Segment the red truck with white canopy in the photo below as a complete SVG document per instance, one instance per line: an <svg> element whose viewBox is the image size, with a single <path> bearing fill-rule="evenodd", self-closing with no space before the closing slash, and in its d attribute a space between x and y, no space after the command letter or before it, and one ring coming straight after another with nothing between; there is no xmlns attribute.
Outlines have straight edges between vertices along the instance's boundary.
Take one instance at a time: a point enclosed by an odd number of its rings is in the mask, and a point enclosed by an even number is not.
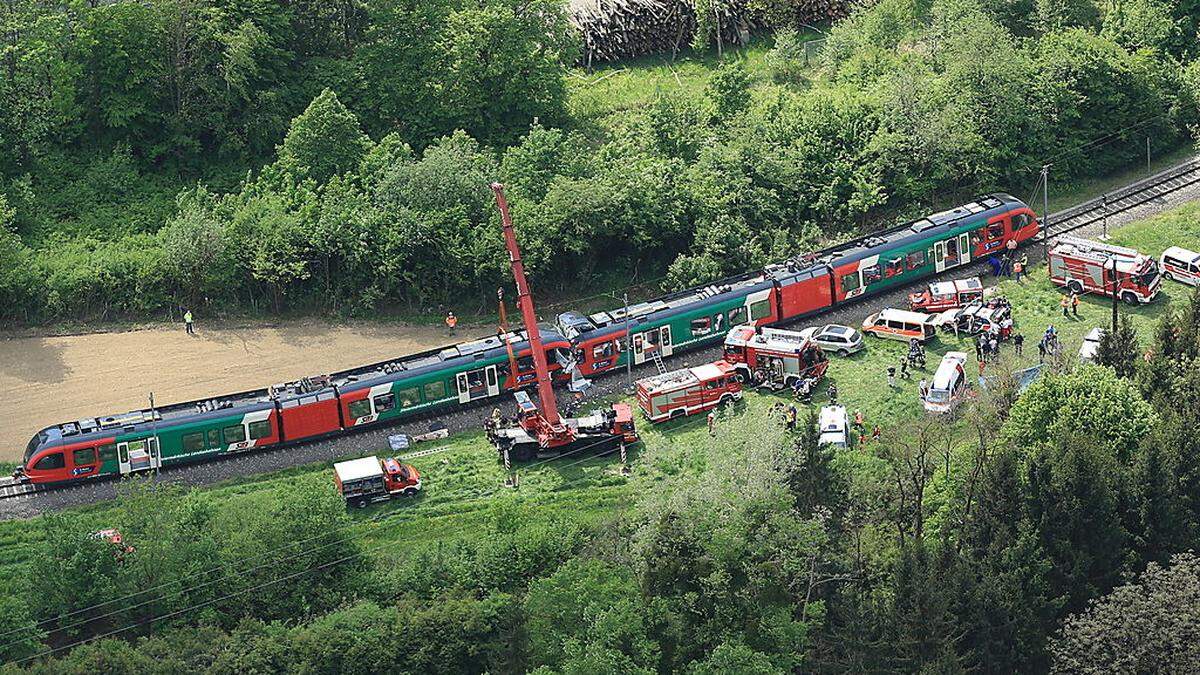
<svg viewBox="0 0 1200 675"><path fill-rule="evenodd" d="M777 389L787 386L793 386L799 379L808 379L815 383L823 376L828 367L828 360L822 349L813 341L794 331L748 325L732 328L727 334L724 345L724 358L734 366L745 381L768 385Z"/></svg>
<svg viewBox="0 0 1200 675"><path fill-rule="evenodd" d="M741 386L733 366L724 360L702 365L664 373L638 380L636 384L639 406L651 423L695 414L741 398Z"/></svg>

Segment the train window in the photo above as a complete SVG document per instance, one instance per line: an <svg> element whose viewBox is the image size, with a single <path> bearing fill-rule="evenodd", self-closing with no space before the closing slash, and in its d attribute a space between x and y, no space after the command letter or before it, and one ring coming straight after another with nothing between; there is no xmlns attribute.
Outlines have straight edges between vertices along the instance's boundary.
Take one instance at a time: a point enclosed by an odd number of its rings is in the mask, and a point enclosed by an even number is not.
<svg viewBox="0 0 1200 675"><path fill-rule="evenodd" d="M614 343L610 341L598 344L593 347L592 354L593 360L600 360L612 357L615 349Z"/></svg>
<svg viewBox="0 0 1200 675"><path fill-rule="evenodd" d="M210 448L218 448L221 446L219 429L210 429L207 434L207 446Z"/></svg>
<svg viewBox="0 0 1200 675"><path fill-rule="evenodd" d="M204 443L205 436L204 432L195 432L197 433L186 434L182 436L181 443L183 451L188 453L201 451L205 448Z"/></svg>
<svg viewBox="0 0 1200 675"><path fill-rule="evenodd" d="M411 388L402 389L398 394L401 402L401 407L404 408L410 407L416 405L419 401L420 392L418 388L413 387Z"/></svg>
<svg viewBox="0 0 1200 675"><path fill-rule="evenodd" d="M246 440L245 430L243 426L239 424L240 425L229 426L222 429L222 434L225 444L229 445L242 442Z"/></svg>
<svg viewBox="0 0 1200 675"><path fill-rule="evenodd" d="M912 270L917 269L924 265L926 259L925 252L918 250L919 251L914 251L908 254L906 264L908 270Z"/></svg>
<svg viewBox="0 0 1200 675"><path fill-rule="evenodd" d="M904 270L904 262L902 258L897 258L887 261L885 276L890 278L903 272Z"/></svg>
<svg viewBox="0 0 1200 675"><path fill-rule="evenodd" d="M751 320L756 321L770 316L771 312L770 302L768 298L757 302L751 303L750 308L750 316Z"/></svg>
<svg viewBox="0 0 1200 675"><path fill-rule="evenodd" d="M533 370L535 366L532 354L518 358L516 362L517 369L520 371L528 371Z"/></svg>
<svg viewBox="0 0 1200 675"><path fill-rule="evenodd" d="M357 419L371 415L371 410L369 399L363 399L349 403L348 410L351 418Z"/></svg>
<svg viewBox="0 0 1200 675"><path fill-rule="evenodd" d="M396 398L395 394L389 393L374 397L375 408L377 413L389 411L395 408Z"/></svg>
<svg viewBox="0 0 1200 675"><path fill-rule="evenodd" d="M96 462L96 452L95 448L85 448L81 449L73 450L73 464L76 466L90 465Z"/></svg>
<svg viewBox="0 0 1200 675"><path fill-rule="evenodd" d="M720 313L713 315L712 319L713 331L718 332L723 329L723 325L724 315Z"/></svg>
<svg viewBox="0 0 1200 675"><path fill-rule="evenodd" d="M65 459L63 453L57 452L52 454L44 456L38 461L34 468L40 470L51 470L65 468Z"/></svg>
<svg viewBox="0 0 1200 675"><path fill-rule="evenodd" d="M860 288L859 275L856 273L846 275L841 277L842 288L844 292L849 292Z"/></svg>
<svg viewBox="0 0 1200 675"><path fill-rule="evenodd" d="M728 315L730 325L738 325L746 321L747 310L743 305L729 310Z"/></svg>
<svg viewBox="0 0 1200 675"><path fill-rule="evenodd" d="M270 437L272 434L271 424L269 420L262 420L249 423L249 436L251 440L257 440Z"/></svg>
<svg viewBox="0 0 1200 675"><path fill-rule="evenodd" d="M430 402L438 400L444 397L446 389L444 382L438 381L437 381L424 384L424 395L426 402Z"/></svg>
<svg viewBox="0 0 1200 675"><path fill-rule="evenodd" d="M105 444L98 447L98 456L100 462L111 462L116 460L116 444Z"/></svg>
<svg viewBox="0 0 1200 675"><path fill-rule="evenodd" d="M706 335L712 332L712 321L710 317L702 317L697 319L692 320L690 325L692 337L696 337Z"/></svg>
<svg viewBox="0 0 1200 675"><path fill-rule="evenodd" d="M988 225L987 230L987 236L988 240L1002 238L1004 234L1004 222L1002 220Z"/></svg>
<svg viewBox="0 0 1200 675"><path fill-rule="evenodd" d="M864 284L870 284L878 281L882 278L880 266L877 264L863 268L862 271L863 280Z"/></svg>
<svg viewBox="0 0 1200 675"><path fill-rule="evenodd" d="M1020 213L1012 217L1012 226L1014 230L1017 230L1027 226L1033 221L1032 217L1026 213Z"/></svg>

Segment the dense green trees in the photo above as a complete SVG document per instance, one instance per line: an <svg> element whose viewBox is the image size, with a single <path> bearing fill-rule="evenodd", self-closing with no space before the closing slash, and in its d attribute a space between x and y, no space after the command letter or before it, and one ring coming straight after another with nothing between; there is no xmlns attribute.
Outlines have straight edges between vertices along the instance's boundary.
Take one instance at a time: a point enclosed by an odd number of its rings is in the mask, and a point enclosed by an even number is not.
<svg viewBox="0 0 1200 675"><path fill-rule="evenodd" d="M1020 194L1043 162L1053 158L1057 177L1107 172L1141 159L1147 136L1159 150L1176 146L1200 118L1196 68L1181 36L1193 30L1175 7L1153 0L1120 3L1088 15L1089 2L980 4L974 0L882 0L832 27L820 68L797 74L795 38L784 34L770 60L781 84L748 87L751 77L736 63L720 67L704 91L663 91L647 105L607 119L601 129L568 117L563 69L574 53L561 4L539 0L492 0L471 6L455 0L213 5L206 0L157 0L147 3L73 3L60 13L32 0L19 0L1 9L7 76L0 83L0 140L13 149L0 162L0 189L13 212L11 234L0 234L0 317L30 320L140 315L183 303L221 309L315 309L362 313L400 304L416 309L473 299L485 307L505 276L487 183L506 181L536 284L578 288L610 279L668 272L667 286L677 287L737 273L896 216L911 215L996 186ZM171 200L182 175L191 186Z"/></svg>

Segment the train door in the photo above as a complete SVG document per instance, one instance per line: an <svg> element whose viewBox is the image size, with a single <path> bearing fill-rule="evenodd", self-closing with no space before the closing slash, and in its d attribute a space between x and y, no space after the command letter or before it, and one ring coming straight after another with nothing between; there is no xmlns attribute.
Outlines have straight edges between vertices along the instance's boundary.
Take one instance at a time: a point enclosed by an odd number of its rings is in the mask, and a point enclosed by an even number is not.
<svg viewBox="0 0 1200 675"><path fill-rule="evenodd" d="M456 382L459 401L463 403L489 396L499 395L499 387L496 366L491 365L484 368L458 373L456 377Z"/></svg>
<svg viewBox="0 0 1200 675"><path fill-rule="evenodd" d="M158 439L153 438L117 443L119 470L122 475L133 472L153 469L161 467L161 457Z"/></svg>
<svg viewBox="0 0 1200 675"><path fill-rule="evenodd" d="M946 242L942 241L934 242L934 259L936 272L941 273L946 269Z"/></svg>
<svg viewBox="0 0 1200 675"><path fill-rule="evenodd" d="M673 347L671 339L671 331L669 325L663 325L659 331L659 345L661 349L661 356L666 357L672 355Z"/></svg>
<svg viewBox="0 0 1200 675"><path fill-rule="evenodd" d="M959 265L963 265L970 261L971 257L970 248L969 233L964 232L958 236Z"/></svg>
<svg viewBox="0 0 1200 675"><path fill-rule="evenodd" d="M635 366L636 365L643 363L645 359L645 342L644 335L640 333L632 334L633 356Z"/></svg>

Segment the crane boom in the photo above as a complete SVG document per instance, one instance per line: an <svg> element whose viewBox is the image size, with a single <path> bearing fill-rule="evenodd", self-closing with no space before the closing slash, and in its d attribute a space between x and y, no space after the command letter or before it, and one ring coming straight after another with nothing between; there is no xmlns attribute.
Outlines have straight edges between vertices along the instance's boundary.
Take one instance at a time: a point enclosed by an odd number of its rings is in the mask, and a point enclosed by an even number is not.
<svg viewBox="0 0 1200 675"><path fill-rule="evenodd" d="M503 232L517 290L517 302L523 318L531 348L536 372L540 411L550 429L561 433L563 427L559 414L535 313L503 187L500 183L492 183L491 187L495 195L501 215Z"/></svg>

